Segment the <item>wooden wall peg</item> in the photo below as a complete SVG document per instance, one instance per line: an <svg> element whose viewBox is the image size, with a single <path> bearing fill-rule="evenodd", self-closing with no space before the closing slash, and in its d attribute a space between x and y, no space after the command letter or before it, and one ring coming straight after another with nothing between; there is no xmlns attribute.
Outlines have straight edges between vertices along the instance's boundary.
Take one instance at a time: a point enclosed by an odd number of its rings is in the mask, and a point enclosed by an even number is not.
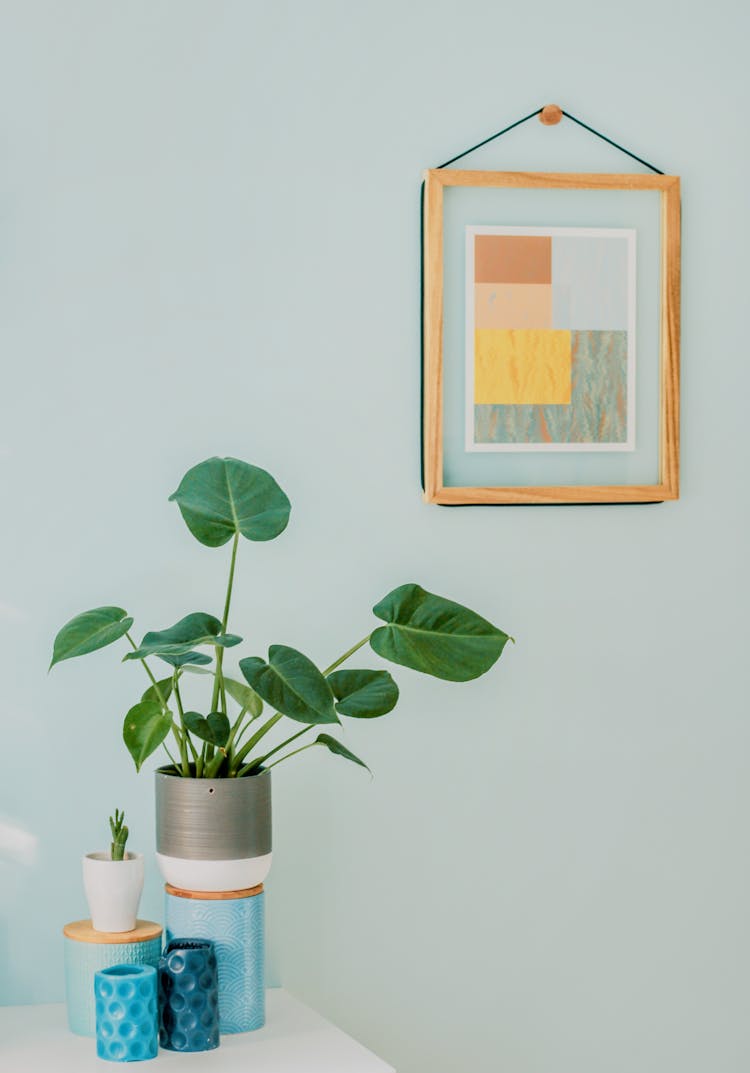
<svg viewBox="0 0 750 1073"><path fill-rule="evenodd" d="M563 112L561 108L554 104L547 104L542 110L539 117L542 124L547 125L555 125L559 123L563 116Z"/></svg>

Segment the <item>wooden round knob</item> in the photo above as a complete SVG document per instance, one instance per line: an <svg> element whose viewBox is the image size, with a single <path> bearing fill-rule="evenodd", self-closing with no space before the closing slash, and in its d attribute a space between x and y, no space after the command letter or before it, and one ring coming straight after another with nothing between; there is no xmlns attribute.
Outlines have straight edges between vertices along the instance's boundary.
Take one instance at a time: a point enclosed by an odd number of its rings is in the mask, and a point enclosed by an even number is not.
<svg viewBox="0 0 750 1073"><path fill-rule="evenodd" d="M561 108L554 104L547 104L542 110L539 117L542 124L547 125L555 125L559 123L563 116L563 112Z"/></svg>

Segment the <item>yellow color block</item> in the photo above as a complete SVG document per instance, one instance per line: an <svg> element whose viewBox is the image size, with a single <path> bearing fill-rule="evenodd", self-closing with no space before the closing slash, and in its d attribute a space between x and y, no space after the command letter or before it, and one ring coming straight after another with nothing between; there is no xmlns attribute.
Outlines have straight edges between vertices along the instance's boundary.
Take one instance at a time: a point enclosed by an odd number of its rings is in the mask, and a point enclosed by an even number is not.
<svg viewBox="0 0 750 1073"><path fill-rule="evenodd" d="M570 330L534 329L477 329L475 333L475 404L571 404L571 373L572 367L571 334Z"/></svg>

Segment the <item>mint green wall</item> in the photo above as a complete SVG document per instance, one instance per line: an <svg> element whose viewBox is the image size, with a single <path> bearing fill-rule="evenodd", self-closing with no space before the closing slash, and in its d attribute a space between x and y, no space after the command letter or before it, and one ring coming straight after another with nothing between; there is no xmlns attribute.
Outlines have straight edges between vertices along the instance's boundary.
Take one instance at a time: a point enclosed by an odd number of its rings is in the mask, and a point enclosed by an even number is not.
<svg viewBox="0 0 750 1073"><path fill-rule="evenodd" d="M582 0L513 5L482 2L276 3L3 0L0 4L0 482L0 625L4 691L0 820L0 1002L36 1002L61 998L60 925L84 914L78 856L103 842L108 811L127 808L134 847L153 850L151 779L135 775L119 738L122 715L143 683L113 650L45 673L54 632L72 613L121 600L145 627L163 627L188 610L218 608L228 556L193 543L167 498L187 466L213 453L233 454L270 468L293 499L292 524L278 542L242 548L235 623L256 652L281 639L326 662L366 632L371 604L394 584L413 579L477 607L519 639L490 676L462 687L399 673L403 702L393 717L349 729L347 743L371 763L376 780L332 758L312 756L276 773L276 862L268 892L273 976L395 1064L401 1073L706 1073L746 1073L750 1060L747 1008L748 912L747 524L746 419L750 374L747 339L747 7L731 0L695 7L638 0L620 8ZM550 99L684 178L684 498L659 507L444 510L422 504L418 490L418 187L420 172ZM627 171L628 160L570 124L547 130L533 122L472 158L473 167ZM152 867L143 911L158 918L162 903Z"/></svg>

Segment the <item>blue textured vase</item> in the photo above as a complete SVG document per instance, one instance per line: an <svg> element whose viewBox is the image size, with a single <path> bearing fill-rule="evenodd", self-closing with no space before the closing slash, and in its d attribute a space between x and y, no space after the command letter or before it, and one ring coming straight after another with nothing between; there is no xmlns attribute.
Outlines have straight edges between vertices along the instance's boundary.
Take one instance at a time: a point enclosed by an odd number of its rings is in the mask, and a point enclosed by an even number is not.
<svg viewBox="0 0 750 1073"><path fill-rule="evenodd" d="M94 978L94 989L96 1008L96 1025L97 1057L110 1061L127 1062L155 1058L157 1054L157 971L152 965L116 965L97 972Z"/></svg>
<svg viewBox="0 0 750 1073"><path fill-rule="evenodd" d="M217 961L212 941L177 937L169 942L159 963L158 977L159 993L159 1043L162 1048L183 1052L194 1052L214 1049L220 1045Z"/></svg>
<svg viewBox="0 0 750 1073"><path fill-rule="evenodd" d="M208 940L213 943L217 960L220 1028L222 1034L243 1032L261 1028L265 1021L264 941L264 895L261 887L253 890L215 896L205 892L180 892L168 885L166 897L166 938L168 945L176 936Z"/></svg>

